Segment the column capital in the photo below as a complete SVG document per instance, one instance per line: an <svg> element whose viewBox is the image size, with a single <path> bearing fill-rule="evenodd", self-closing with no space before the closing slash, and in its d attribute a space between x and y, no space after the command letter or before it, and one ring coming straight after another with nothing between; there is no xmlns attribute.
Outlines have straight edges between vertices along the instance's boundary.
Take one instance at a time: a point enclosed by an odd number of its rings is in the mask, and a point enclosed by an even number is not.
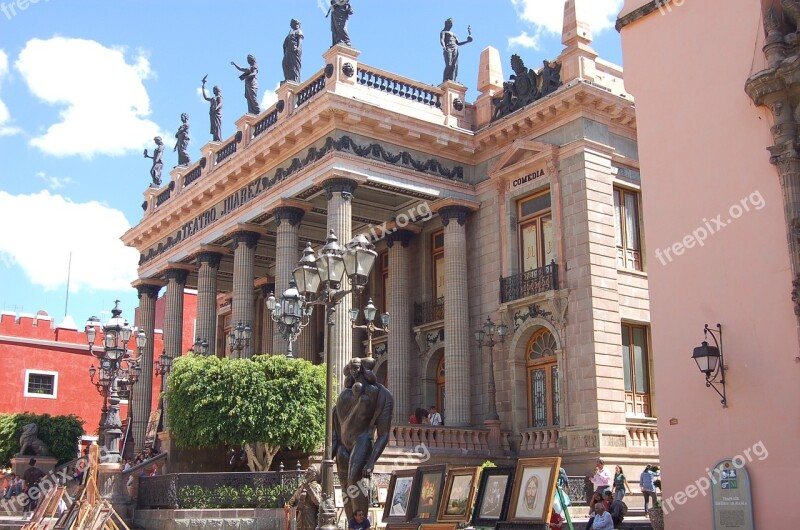
<svg viewBox="0 0 800 530"><path fill-rule="evenodd" d="M218 252L210 251L202 251L194 255L198 266L200 266L204 263L211 267L215 269L219 267L222 258L222 254Z"/></svg>
<svg viewBox="0 0 800 530"><path fill-rule="evenodd" d="M183 268L170 267L164 270L163 275L165 280L169 282L173 280L179 284L185 284L188 277L189 271Z"/></svg>
<svg viewBox="0 0 800 530"><path fill-rule="evenodd" d="M399 229L394 232L388 235L387 240L387 247L392 248L395 242L399 242L403 248L408 246L414 234L413 232L408 230Z"/></svg>
<svg viewBox="0 0 800 530"><path fill-rule="evenodd" d="M291 226L297 226L302 219L305 213L303 209L291 206L280 206L271 211L278 227L284 221L288 222Z"/></svg>
<svg viewBox="0 0 800 530"><path fill-rule="evenodd" d="M448 226L451 220L455 220L460 226L464 226L467 218L471 211L470 209L462 206L453 205L444 207L439 210L438 213L442 220L444 227Z"/></svg>
<svg viewBox="0 0 800 530"><path fill-rule="evenodd" d="M147 297L153 300L157 299L161 286L153 284L141 284L136 286L138 297L140 300L144 297Z"/></svg>
<svg viewBox="0 0 800 530"><path fill-rule="evenodd" d="M232 233L231 235L233 242L234 250L240 244L245 244L249 248L254 248L256 245L260 237L260 234L256 232L245 230L240 230Z"/></svg>
<svg viewBox="0 0 800 530"><path fill-rule="evenodd" d="M334 192L340 192L343 199L347 200L351 200L354 192L359 183L354 180L341 177L335 177L324 181L321 185L325 191L327 200L331 200Z"/></svg>

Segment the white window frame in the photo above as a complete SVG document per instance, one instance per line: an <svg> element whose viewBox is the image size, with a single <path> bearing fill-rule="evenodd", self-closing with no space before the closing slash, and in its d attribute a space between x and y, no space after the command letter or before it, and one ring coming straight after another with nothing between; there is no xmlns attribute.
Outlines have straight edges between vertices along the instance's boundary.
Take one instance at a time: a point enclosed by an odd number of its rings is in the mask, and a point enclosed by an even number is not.
<svg viewBox="0 0 800 530"><path fill-rule="evenodd" d="M58 391L58 379L59 373L56 371L52 371L32 369L26 369L23 384L24 397L48 399L57 399ZM53 376L54 381L53 384L53 394L28 393L28 388L30 375L44 375Z"/></svg>

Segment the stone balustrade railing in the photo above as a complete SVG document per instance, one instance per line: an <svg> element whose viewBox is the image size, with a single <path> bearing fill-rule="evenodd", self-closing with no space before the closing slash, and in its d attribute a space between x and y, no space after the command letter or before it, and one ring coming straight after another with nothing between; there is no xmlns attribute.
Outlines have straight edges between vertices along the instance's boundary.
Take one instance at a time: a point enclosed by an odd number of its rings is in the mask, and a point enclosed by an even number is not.
<svg viewBox="0 0 800 530"><path fill-rule="evenodd" d="M416 81L363 64L359 64L356 76L356 82L360 85L377 90L436 108L441 108L444 94L442 89Z"/></svg>
<svg viewBox="0 0 800 530"><path fill-rule="evenodd" d="M658 448L659 444L657 427L653 424L634 424L630 423L627 425L628 437L628 447L651 448Z"/></svg>
<svg viewBox="0 0 800 530"><path fill-rule="evenodd" d="M326 84L326 76L323 70L304 84L299 86L295 91L295 108L299 107L311 99L325 88Z"/></svg>
<svg viewBox="0 0 800 530"><path fill-rule="evenodd" d="M389 446L412 449L424 444L427 448L456 449L463 449L475 451L489 451L489 431L480 429L431 426L421 425L393 425L390 431Z"/></svg>
<svg viewBox="0 0 800 530"><path fill-rule="evenodd" d="M520 444L520 452L527 451L549 449L559 449L559 430L556 426L552 428L536 429L532 429L520 432L522 438Z"/></svg>

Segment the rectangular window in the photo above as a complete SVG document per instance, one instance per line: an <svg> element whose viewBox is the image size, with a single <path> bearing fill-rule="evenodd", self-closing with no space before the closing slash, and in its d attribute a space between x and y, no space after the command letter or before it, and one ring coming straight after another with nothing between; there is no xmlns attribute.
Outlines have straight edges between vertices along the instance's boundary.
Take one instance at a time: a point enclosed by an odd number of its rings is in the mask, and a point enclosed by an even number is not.
<svg viewBox="0 0 800 530"><path fill-rule="evenodd" d="M554 227L551 212L551 197L548 191L520 200L518 204L519 224L518 228L520 243L520 265L523 272L532 270L546 266L556 259L556 253Z"/></svg>
<svg viewBox="0 0 800 530"><path fill-rule="evenodd" d="M617 248L617 257L618 267L642 271L639 214L639 192L615 188L614 193L615 223L615 236Z"/></svg>
<svg viewBox="0 0 800 530"><path fill-rule="evenodd" d="M24 397L30 397L52 399L57 398L58 378L58 372L37 370L26 370L25 375L25 382Z"/></svg>
<svg viewBox="0 0 800 530"><path fill-rule="evenodd" d="M627 324L622 324L622 352L624 376L624 384L626 396L626 414L637 416L651 416L649 374L649 357L647 345L647 331L646 327Z"/></svg>

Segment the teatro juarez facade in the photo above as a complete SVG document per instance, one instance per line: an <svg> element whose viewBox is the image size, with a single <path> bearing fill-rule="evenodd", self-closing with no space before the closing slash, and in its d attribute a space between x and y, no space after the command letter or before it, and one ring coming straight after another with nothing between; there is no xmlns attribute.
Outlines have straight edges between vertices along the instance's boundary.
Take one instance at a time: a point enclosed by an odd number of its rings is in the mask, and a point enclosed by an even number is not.
<svg viewBox="0 0 800 530"><path fill-rule="evenodd" d="M394 393L395 405L390 448L411 448L424 441L433 454L449 459L561 455L569 473L590 472L598 455L620 464L653 462L658 456L648 302L634 108L623 86L621 68L597 57L588 27L575 18L573 2L567 2L562 55L538 72L513 57L514 80L505 84L502 69L510 62L491 47L482 51L476 101L466 102L466 87L450 80L435 87L361 63L356 49L340 44L323 53L325 67L302 82L281 84L278 103L258 114L239 117L235 136L202 146L200 159L172 170L169 184L146 190L142 220L122 240L139 251L140 327L154 329L156 297L165 286L166 307L164 340L168 355L179 355L191 346L181 342L183 289L197 289L196 337L209 342L209 354L242 356L286 352L286 342L275 330L264 303L271 292L281 296L307 242L318 252L332 229L342 245L361 232L374 244L379 256L366 292L342 302L329 348L336 375L352 355L364 356L367 338L351 328L346 309L372 299L378 308L391 314L391 332L375 339L376 375ZM323 362L322 315L317 313L294 345L294 356ZM507 337L492 351L478 346L473 334L488 318L508 326ZM444 427L407 424L413 409L433 405L443 412ZM232 352L226 339L238 321L254 329L249 347ZM140 447L151 402L134 402L134 433ZM488 389L493 374L499 420L491 420ZM146 352L141 387L149 385L153 350Z"/></svg>

